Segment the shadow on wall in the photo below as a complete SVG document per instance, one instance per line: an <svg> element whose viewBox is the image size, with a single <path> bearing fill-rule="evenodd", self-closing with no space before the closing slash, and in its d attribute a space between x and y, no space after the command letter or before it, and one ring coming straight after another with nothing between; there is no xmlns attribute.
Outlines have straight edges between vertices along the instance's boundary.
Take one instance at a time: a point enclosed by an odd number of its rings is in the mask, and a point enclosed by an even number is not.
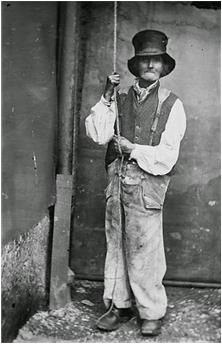
<svg viewBox="0 0 222 344"><path fill-rule="evenodd" d="M191 185L183 194L172 189L167 196L164 213L164 236L166 255L168 265L166 279L202 282L209 283L220 283L220 211L221 207L220 202L220 189L221 177L219 176L209 181L206 185L197 184Z"/></svg>

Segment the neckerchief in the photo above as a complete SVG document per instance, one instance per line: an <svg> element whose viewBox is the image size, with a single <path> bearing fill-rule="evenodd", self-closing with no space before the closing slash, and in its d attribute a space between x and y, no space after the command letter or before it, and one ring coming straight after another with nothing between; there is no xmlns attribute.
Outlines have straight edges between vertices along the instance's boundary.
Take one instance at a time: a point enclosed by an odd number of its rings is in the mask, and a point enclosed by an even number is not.
<svg viewBox="0 0 222 344"><path fill-rule="evenodd" d="M149 95L151 91L159 85L159 80L158 80L146 88L143 88L139 86L139 78L136 78L134 81L133 87L136 93L137 97L139 103L143 101Z"/></svg>

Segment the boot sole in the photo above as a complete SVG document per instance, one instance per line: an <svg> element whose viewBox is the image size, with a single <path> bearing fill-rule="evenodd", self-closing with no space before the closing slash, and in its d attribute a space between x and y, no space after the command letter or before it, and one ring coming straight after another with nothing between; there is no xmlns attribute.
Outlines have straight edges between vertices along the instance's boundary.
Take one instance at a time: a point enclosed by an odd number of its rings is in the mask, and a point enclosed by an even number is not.
<svg viewBox="0 0 222 344"><path fill-rule="evenodd" d="M114 328L112 328L112 329L97 325L97 328L100 330L104 331L109 332L117 330L120 326L121 325L119 325Z"/></svg>
<svg viewBox="0 0 222 344"><path fill-rule="evenodd" d="M152 337L153 335L153 337L156 336L160 335L161 333L161 331L159 330L155 330L157 331L147 332L142 332L141 330L141 334L144 336L148 337L148 336Z"/></svg>
<svg viewBox="0 0 222 344"><path fill-rule="evenodd" d="M126 318L122 317L119 322L115 327L109 328L105 326L97 324L98 325L96 325L98 329L108 332L114 331L118 329L125 323L132 319L132 317L128 318L124 317Z"/></svg>

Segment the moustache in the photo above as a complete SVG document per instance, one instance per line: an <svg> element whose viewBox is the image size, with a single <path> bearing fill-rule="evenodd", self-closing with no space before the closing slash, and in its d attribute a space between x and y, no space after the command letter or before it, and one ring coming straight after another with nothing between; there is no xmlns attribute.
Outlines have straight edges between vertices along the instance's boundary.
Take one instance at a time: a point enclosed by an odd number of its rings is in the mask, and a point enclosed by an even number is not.
<svg viewBox="0 0 222 344"><path fill-rule="evenodd" d="M143 70L144 73L149 72L154 73L156 71L152 68L148 69Z"/></svg>

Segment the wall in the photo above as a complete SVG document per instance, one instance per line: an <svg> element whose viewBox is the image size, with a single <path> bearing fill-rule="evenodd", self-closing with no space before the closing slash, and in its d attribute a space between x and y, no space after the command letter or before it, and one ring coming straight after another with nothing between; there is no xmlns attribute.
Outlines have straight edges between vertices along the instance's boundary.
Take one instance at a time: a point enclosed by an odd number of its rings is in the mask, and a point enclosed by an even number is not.
<svg viewBox="0 0 222 344"><path fill-rule="evenodd" d="M162 85L174 91L183 101L187 116L187 130L181 146L181 152L177 168L177 173L172 179L165 206L164 217L164 236L168 266L166 279L196 281L220 282L220 135L220 80L219 76L220 66L220 11L212 9L200 9L192 6L190 2L118 2L118 70L121 76L121 83L123 91L134 79L127 69L127 61L134 53L131 41L133 35L140 30L150 28L164 31L169 38L168 51L178 62L174 72L162 80ZM94 2L85 9L88 22L88 34L82 103L80 135L78 158L78 177L75 216L73 224L71 265L79 275L101 278L103 274L105 251L104 220L104 190L106 183L104 160L105 148L98 146L85 136L84 118L90 113L90 107L98 101L102 93L107 75L112 72L113 46L113 3Z"/></svg>
<svg viewBox="0 0 222 344"><path fill-rule="evenodd" d="M4 243L16 238L21 233L25 232L40 221L48 212L48 206L53 204L55 200L54 180L55 176L55 132L57 118L56 105L56 44L57 22L57 3L25 2L2 2L2 72L2 129L3 133L2 142L2 238Z"/></svg>
<svg viewBox="0 0 222 344"><path fill-rule="evenodd" d="M2 342L11 342L16 336L19 330L29 318L32 315L38 310L43 309L47 309L48 301L48 297L50 266L50 261L48 253L50 246L51 234L49 219L50 218L46 217L41 220L39 224L26 233L22 235L15 241L11 241L4 246L2 250L1 268L2 274L1 285L2 315L1 320L2 338Z"/></svg>
<svg viewBox="0 0 222 344"><path fill-rule="evenodd" d="M52 232L49 219L49 207L55 203L55 139L57 118L56 71L57 12L57 2L2 2L2 245L2 276L1 280L2 302L2 342L11 342L16 335L18 330L30 316L38 309L46 307L48 300L51 236Z"/></svg>

